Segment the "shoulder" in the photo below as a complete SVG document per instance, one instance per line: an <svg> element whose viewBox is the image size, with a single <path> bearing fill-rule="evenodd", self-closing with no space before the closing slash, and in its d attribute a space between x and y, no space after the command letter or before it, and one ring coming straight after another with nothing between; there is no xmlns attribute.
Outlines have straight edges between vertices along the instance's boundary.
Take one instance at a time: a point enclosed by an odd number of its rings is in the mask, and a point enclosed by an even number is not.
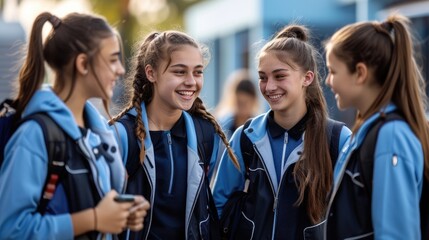
<svg viewBox="0 0 429 240"><path fill-rule="evenodd" d="M422 154L422 148L421 144L419 140L410 127L407 122L399 120L395 120L384 124L381 127L378 134L376 148L376 154L391 153L403 154L408 155L418 155Z"/></svg>

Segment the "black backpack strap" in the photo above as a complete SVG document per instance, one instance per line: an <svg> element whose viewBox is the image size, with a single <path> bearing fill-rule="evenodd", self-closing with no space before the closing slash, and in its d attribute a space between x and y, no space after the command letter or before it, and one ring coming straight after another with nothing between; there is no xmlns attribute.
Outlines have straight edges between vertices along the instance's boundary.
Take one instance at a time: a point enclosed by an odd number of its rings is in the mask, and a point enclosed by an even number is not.
<svg viewBox="0 0 429 240"><path fill-rule="evenodd" d="M140 147L138 144L137 139L135 134L136 118L136 117L130 114L125 114L123 117L118 120L124 127L127 133L128 150L127 159L125 166L127 171L129 181L133 178L135 174L138 170L141 164L138 157L135 157L140 155Z"/></svg>
<svg viewBox="0 0 429 240"><path fill-rule="evenodd" d="M207 175L210 162L213 151L214 146L214 134L216 134L214 128L210 122L200 117L192 116L196 132L198 153L200 157L204 162L205 172Z"/></svg>
<svg viewBox="0 0 429 240"><path fill-rule="evenodd" d="M38 207L36 211L43 215L45 213L47 206L49 202L52 198L55 192L56 187L63 178L65 173L65 167L68 157L67 153L66 138L65 134L58 124L50 118L47 114L43 113L37 113L22 119L21 123L29 120L33 120L37 122L40 126L43 132L45 142L48 156L48 170L47 175L44 186L42 190L41 198Z"/></svg>
<svg viewBox="0 0 429 240"><path fill-rule="evenodd" d="M341 134L342 129L345 125L344 123L340 122L330 119L328 119L327 124L327 132L329 147L330 155L332 162L332 166L334 167L338 158L339 153L340 149L339 150L339 145Z"/></svg>
<svg viewBox="0 0 429 240"><path fill-rule="evenodd" d="M370 127L364 139L362 144L359 148L359 153L358 157L361 167L361 174L364 181L365 186L368 190L369 196L373 195L372 194L372 185L373 173L374 159L375 149L377 141L379 131L384 124L391 121L398 120L405 120L397 111L386 114L382 114Z"/></svg>
<svg viewBox="0 0 429 240"><path fill-rule="evenodd" d="M244 130L247 129L250 124L252 120L253 119L248 119L243 126L240 138L240 144L241 152L243 157L243 161L245 165L246 172L246 176L248 174L249 164L248 159L252 159L255 153L255 150L253 149L253 145L252 143L245 133Z"/></svg>

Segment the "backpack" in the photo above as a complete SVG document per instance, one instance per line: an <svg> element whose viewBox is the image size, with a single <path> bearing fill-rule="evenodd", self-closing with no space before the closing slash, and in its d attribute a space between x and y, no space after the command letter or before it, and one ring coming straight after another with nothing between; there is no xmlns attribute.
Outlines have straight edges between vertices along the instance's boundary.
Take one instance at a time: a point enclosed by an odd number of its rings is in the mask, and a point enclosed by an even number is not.
<svg viewBox="0 0 429 240"><path fill-rule="evenodd" d="M41 197L36 211L43 215L49 202L53 197L56 187L61 180L65 172L65 166L67 158L66 147L66 137L62 129L45 113L35 113L24 118L20 119L15 113L13 106L13 101L10 99L5 99L0 106L0 148L0 169L4 159L4 149L8 141L19 125L27 121L32 120L38 123L42 129L48 155L48 171L44 186L41 190Z"/></svg>
<svg viewBox="0 0 429 240"><path fill-rule="evenodd" d="M238 236L236 236L237 227L238 222L233 219L240 219L241 211L243 207L247 197L247 193L243 191L236 191L230 196L228 200L224 206L220 220L221 231L222 239L233 239ZM330 154L332 161L333 166L334 166L338 157L339 151L339 144L341 131L345 123L343 123L329 119L327 123L327 127L329 147ZM248 157L242 159L251 159L255 153L252 143L248 137L242 132L240 139L240 146L242 155L247 155ZM249 163L246 161L244 161L246 172L246 179L248 179L248 175ZM250 124L251 120L248 120L243 126L242 130L246 129Z"/></svg>
<svg viewBox="0 0 429 240"><path fill-rule="evenodd" d="M377 142L378 134L382 126L388 122L396 120L405 121L402 115L398 112L394 111L381 116L373 122L369 129L367 134L364 139L360 149L365 149L365 151L360 151L358 158L361 168L361 173L363 178L365 189L368 189L368 196L371 200L372 192L372 185L373 175L374 161L375 147ZM423 184L422 193L420 201L420 217L421 239L429 239L429 183L428 179L424 176Z"/></svg>
<svg viewBox="0 0 429 240"><path fill-rule="evenodd" d="M199 157L203 160L203 163L206 180L207 194L209 201L208 209L210 216L210 226L216 230L210 231L211 239L220 239L219 232L220 227L219 224L219 220L216 207L215 208L214 200L209 187L209 182L207 176L211 157L213 152L214 136L216 133L210 122L199 117L192 117L197 137L197 148ZM128 152L127 159L125 166L128 174L128 182L132 181L136 176L137 173L141 166L140 161L134 156L139 156L140 149L134 133L135 131L135 121L136 117L128 113L118 120L124 127L127 133Z"/></svg>

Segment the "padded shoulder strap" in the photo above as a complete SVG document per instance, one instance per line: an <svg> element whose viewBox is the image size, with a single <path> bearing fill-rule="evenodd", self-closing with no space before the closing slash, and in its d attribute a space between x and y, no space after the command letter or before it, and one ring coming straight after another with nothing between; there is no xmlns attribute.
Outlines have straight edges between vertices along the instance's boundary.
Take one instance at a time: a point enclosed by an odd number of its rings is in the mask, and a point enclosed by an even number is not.
<svg viewBox="0 0 429 240"><path fill-rule="evenodd" d="M342 129L345 125L344 123L340 122L330 119L328 119L327 124L327 130L329 147L330 155L332 162L332 166L335 166L339 153L339 145L341 134Z"/></svg>
<svg viewBox="0 0 429 240"><path fill-rule="evenodd" d="M367 133L364 139L362 144L359 148L358 152L359 152L358 158L360 162L361 166L361 173L364 180L364 183L367 189L370 196L372 195L372 185L373 173L374 159L375 149L377 141L379 131L383 125L390 121L399 120L405 120L398 112L392 112L380 117L374 121Z"/></svg>
<svg viewBox="0 0 429 240"><path fill-rule="evenodd" d="M216 134L213 126L209 121L200 117L192 116L192 117L194 124L197 137L197 141L198 153L200 157L204 161L205 171L207 171L209 166L211 157L213 152L214 138L214 134Z"/></svg>
<svg viewBox="0 0 429 240"><path fill-rule="evenodd" d="M252 158L255 153L252 142L250 140L244 132L244 131L250 124L252 120L250 119L248 120L247 120L243 126L240 138L240 145L241 151L243 158L243 163L244 161L246 171L248 170L249 166L249 164L248 159L252 159Z"/></svg>
<svg viewBox="0 0 429 240"><path fill-rule="evenodd" d="M138 144L137 139L135 135L135 121L136 117L130 114L125 114L125 115L117 121L124 125L124 127L127 133L128 152L127 156L127 160L125 166L128 174L129 180L132 179L140 166L139 158L135 156L139 156L140 148Z"/></svg>
<svg viewBox="0 0 429 240"><path fill-rule="evenodd" d="M40 201L38 206L37 211L43 215L49 202L52 198L55 192L56 187L64 176L65 172L65 166L68 158L65 133L63 131L47 114L43 113L37 113L24 118L20 123L30 120L34 120L40 125L43 132L45 142L48 156L48 172L42 192Z"/></svg>

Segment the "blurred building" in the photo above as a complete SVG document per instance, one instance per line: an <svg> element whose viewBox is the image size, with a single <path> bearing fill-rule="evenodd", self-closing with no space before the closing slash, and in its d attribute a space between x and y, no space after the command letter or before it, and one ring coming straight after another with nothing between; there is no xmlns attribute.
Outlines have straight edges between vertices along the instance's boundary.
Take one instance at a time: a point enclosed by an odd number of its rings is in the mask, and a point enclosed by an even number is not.
<svg viewBox="0 0 429 240"><path fill-rule="evenodd" d="M250 68L257 78L256 54L266 41L286 24L291 23L303 24L311 29L314 44L323 51L321 43L342 26L353 22L365 20L377 20L384 19L391 11L397 11L411 18L414 23L413 27L418 33L421 39L420 50L423 56L422 61L425 76L429 76L427 59L429 55L428 44L429 31L427 27L429 22L429 1L395 0L271 0L207 0L190 8L185 15L185 23L186 31L192 36L208 45L212 54L211 62L205 71L205 79L202 97L209 108L214 107L219 100L220 92L229 73L236 69L246 67ZM341 112L337 110L334 98L329 90L325 89L325 93L331 116L352 125L355 114L351 111Z"/></svg>
<svg viewBox="0 0 429 240"><path fill-rule="evenodd" d="M19 22L5 22L0 14L0 102L7 98L14 97L14 83L18 73L22 57L21 50L25 41L26 36L23 28Z"/></svg>

